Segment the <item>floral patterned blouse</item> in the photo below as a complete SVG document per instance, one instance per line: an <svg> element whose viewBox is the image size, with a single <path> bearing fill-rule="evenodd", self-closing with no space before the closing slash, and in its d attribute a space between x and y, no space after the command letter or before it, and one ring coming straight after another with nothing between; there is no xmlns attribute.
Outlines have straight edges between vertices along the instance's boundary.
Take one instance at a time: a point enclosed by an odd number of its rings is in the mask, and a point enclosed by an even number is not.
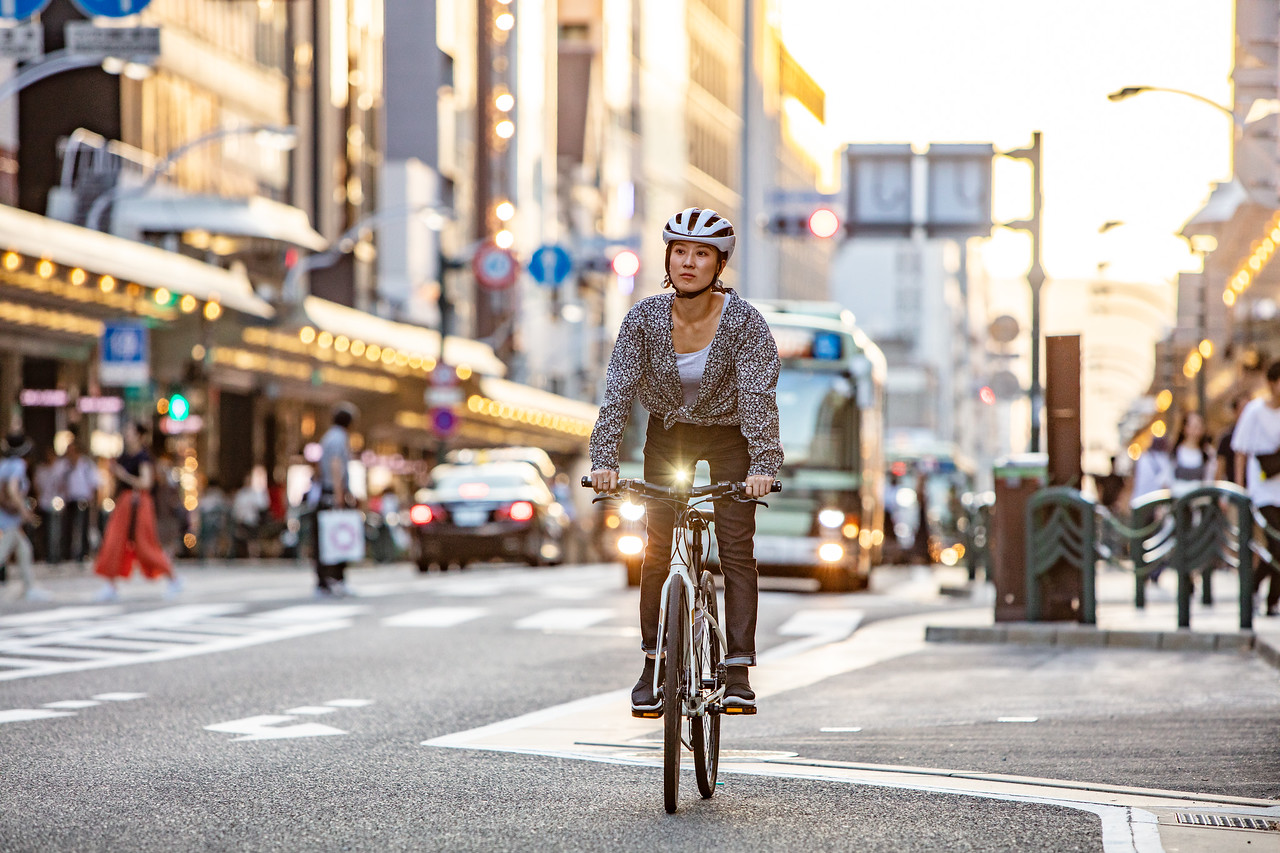
<svg viewBox="0 0 1280 853"><path fill-rule="evenodd" d="M618 447L635 398L669 430L677 420L703 425L738 425L748 443L751 475L776 476L783 461L776 393L779 368L777 345L760 311L729 289L719 325L712 341L697 399L692 406L685 406L672 338L674 294L669 292L648 297L633 305L623 320L607 369L604 399L590 439L592 470L618 470Z"/></svg>

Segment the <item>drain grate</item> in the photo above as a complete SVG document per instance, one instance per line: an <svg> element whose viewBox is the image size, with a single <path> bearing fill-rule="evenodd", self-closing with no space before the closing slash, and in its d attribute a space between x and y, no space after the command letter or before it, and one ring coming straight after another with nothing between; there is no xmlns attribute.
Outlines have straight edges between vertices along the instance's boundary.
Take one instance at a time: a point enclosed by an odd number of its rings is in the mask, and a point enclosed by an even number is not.
<svg viewBox="0 0 1280 853"><path fill-rule="evenodd" d="M1275 820L1243 816L1199 813L1189 813L1177 812L1176 817L1178 824L1200 826L1270 831L1280 831L1280 824Z"/></svg>

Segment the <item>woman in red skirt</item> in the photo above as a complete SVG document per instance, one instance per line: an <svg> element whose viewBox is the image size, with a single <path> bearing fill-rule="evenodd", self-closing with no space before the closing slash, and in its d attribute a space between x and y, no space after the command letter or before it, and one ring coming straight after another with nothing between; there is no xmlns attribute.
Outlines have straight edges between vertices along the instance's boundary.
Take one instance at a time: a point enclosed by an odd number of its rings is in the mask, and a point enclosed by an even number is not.
<svg viewBox="0 0 1280 853"><path fill-rule="evenodd" d="M110 465L116 482L115 505L106 528L95 566L95 572L108 581L95 598L98 602L118 599L118 581L131 575L136 559L144 576L150 580L169 579L165 597L172 597L181 590L182 582L177 578L157 536L155 506L152 492L155 481L155 470L150 455L142 443L148 428L138 423L126 422L123 432L124 450L121 456Z"/></svg>

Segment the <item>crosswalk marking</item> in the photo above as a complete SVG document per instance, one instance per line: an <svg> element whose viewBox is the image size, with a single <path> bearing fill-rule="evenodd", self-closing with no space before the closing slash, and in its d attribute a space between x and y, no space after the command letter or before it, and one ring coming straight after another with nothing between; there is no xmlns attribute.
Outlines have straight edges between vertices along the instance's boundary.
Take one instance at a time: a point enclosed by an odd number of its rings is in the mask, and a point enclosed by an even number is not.
<svg viewBox="0 0 1280 853"><path fill-rule="evenodd" d="M383 619L382 624L391 627L451 627L481 617L487 613L487 609L475 607L428 607L409 611Z"/></svg>
<svg viewBox="0 0 1280 853"><path fill-rule="evenodd" d="M19 722L60 717L75 716L74 712L42 709L12 709L8 710L0 710L0 724Z"/></svg>
<svg viewBox="0 0 1280 853"><path fill-rule="evenodd" d="M125 614L117 608L56 608L42 613L42 619L8 619L0 624L0 681L131 664L169 660L299 637L349 627L354 616L369 609L363 606L296 606L249 614L243 602L176 606Z"/></svg>
<svg viewBox="0 0 1280 853"><path fill-rule="evenodd" d="M570 631L584 629L613 616L616 611L611 608L555 608L532 614L517 621L514 626L519 629L550 631Z"/></svg>

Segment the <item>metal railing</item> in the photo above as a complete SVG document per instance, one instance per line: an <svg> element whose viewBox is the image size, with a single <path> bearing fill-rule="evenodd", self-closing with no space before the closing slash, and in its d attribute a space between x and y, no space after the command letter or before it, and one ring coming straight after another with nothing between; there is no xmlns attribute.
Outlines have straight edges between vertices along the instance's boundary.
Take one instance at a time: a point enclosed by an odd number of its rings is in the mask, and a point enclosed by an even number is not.
<svg viewBox="0 0 1280 853"><path fill-rule="evenodd" d="M1238 572L1240 629L1251 630L1253 613L1253 553L1274 564L1271 552L1254 538L1258 530L1280 541L1280 530L1269 526L1241 488L1230 482L1214 482L1177 496L1167 491L1156 492L1135 503L1131 519L1124 521L1072 488L1054 487L1038 490L1027 505L1026 602L1028 621L1039 621L1042 612L1044 575L1060 566L1082 573L1081 623L1096 624L1096 572L1099 559L1119 567L1122 548L1133 566L1135 607L1146 607L1146 583L1167 568L1177 573L1178 628L1190 628L1191 600L1197 575L1200 579L1204 603L1212 604L1211 573L1224 567Z"/></svg>

